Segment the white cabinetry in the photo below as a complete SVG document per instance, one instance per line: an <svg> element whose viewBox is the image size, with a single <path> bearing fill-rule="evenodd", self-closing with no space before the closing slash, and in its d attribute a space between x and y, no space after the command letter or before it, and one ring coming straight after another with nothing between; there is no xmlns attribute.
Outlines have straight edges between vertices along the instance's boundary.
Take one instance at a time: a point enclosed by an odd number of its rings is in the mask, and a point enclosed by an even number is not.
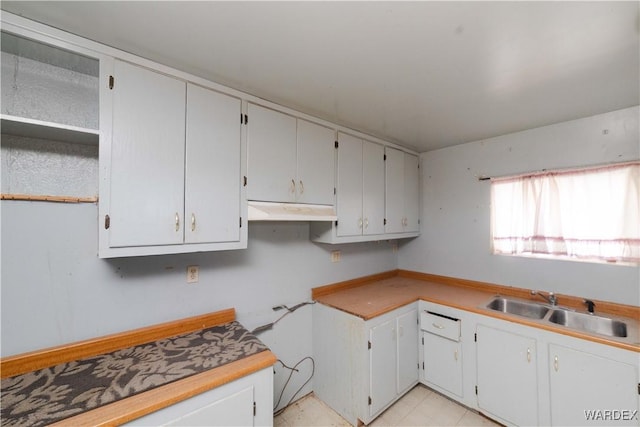
<svg viewBox="0 0 640 427"><path fill-rule="evenodd" d="M109 257L246 248L246 231L242 232L241 171L241 100L123 61L114 60L112 89L108 91L112 105L111 139L101 146L101 176L100 257Z"/></svg>
<svg viewBox="0 0 640 427"><path fill-rule="evenodd" d="M391 147L385 147L385 233L394 233L415 232L419 231L419 182L418 157Z"/></svg>
<svg viewBox="0 0 640 427"><path fill-rule="evenodd" d="M129 426L268 426L273 425L273 369L269 367L233 381L142 417L125 424Z"/></svg>
<svg viewBox="0 0 640 427"><path fill-rule="evenodd" d="M463 383L462 346L460 341L461 333L461 320L446 314L449 310L438 307L430 310L422 310L420 315L421 321L423 352L423 381L428 385L442 392L462 397L463 393Z"/></svg>
<svg viewBox="0 0 640 427"><path fill-rule="evenodd" d="M536 344L536 340L530 337L483 325L478 325L476 330L477 336L477 383L478 405L480 410L496 417L500 421L507 424L524 425L538 425L538 378Z"/></svg>
<svg viewBox="0 0 640 427"><path fill-rule="evenodd" d="M375 416L416 383L418 379L418 339L417 310L412 310L404 314L400 315L370 329L370 376L371 380L370 389L371 404L369 410L369 416Z"/></svg>
<svg viewBox="0 0 640 427"><path fill-rule="evenodd" d="M555 344L549 344L549 363L551 424L556 426L583 425L617 425L638 425L639 392L638 373L640 356L635 355L635 364L629 351L618 351L597 345L592 345L584 349L577 349ZM630 360L623 362L615 359L610 356ZM618 354L605 354L614 352Z"/></svg>
<svg viewBox="0 0 640 427"><path fill-rule="evenodd" d="M419 235L419 190L418 157L390 147L368 141L345 133L338 132L336 200L338 222L311 224L311 237L313 241L332 244L412 237Z"/></svg>
<svg viewBox="0 0 640 427"><path fill-rule="evenodd" d="M311 236L314 241L325 243L342 243L377 240L388 238L384 233L384 146L343 133L338 132L336 198L336 207L338 218L337 222L325 223L314 223L311 227Z"/></svg>
<svg viewBox="0 0 640 427"><path fill-rule="evenodd" d="M384 233L384 147L343 133L339 133L337 188L337 207L338 213L337 236L375 235Z"/></svg>
<svg viewBox="0 0 640 427"><path fill-rule="evenodd" d="M248 112L248 199L258 201L333 205L335 133L332 129L273 110L255 104L249 103Z"/></svg>
<svg viewBox="0 0 640 427"><path fill-rule="evenodd" d="M320 304L314 305L314 323L313 327L314 355L316 362L316 374L314 378L314 393L353 425L358 425L358 420L367 424L418 382L418 331L416 302L367 321L342 311Z"/></svg>

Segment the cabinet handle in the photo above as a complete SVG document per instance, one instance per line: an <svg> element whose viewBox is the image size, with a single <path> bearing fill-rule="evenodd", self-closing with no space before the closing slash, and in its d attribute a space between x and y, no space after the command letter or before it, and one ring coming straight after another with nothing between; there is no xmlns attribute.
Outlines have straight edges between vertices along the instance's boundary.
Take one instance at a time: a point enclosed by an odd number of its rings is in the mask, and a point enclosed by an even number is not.
<svg viewBox="0 0 640 427"><path fill-rule="evenodd" d="M291 185L290 192L293 194L295 194L296 190L296 184L294 179L291 180Z"/></svg>
<svg viewBox="0 0 640 427"><path fill-rule="evenodd" d="M458 361L458 352L457 348L454 352L454 360L457 361Z"/></svg>
<svg viewBox="0 0 640 427"><path fill-rule="evenodd" d="M300 187L300 194L302 195L304 192L304 188L303 181L301 180L299 181Z"/></svg>
<svg viewBox="0 0 640 427"><path fill-rule="evenodd" d="M364 227L365 229L368 228L369 222L368 218L365 218L364 223Z"/></svg>
<svg viewBox="0 0 640 427"><path fill-rule="evenodd" d="M196 222L195 215L196 214L192 213L191 218L191 230L192 232L195 231L196 226Z"/></svg>
<svg viewBox="0 0 640 427"><path fill-rule="evenodd" d="M527 348L527 362L530 363L531 361L531 352L530 348Z"/></svg>
<svg viewBox="0 0 640 427"><path fill-rule="evenodd" d="M559 366L558 355L554 356L554 363L553 361L554 370L557 372L559 370Z"/></svg>
<svg viewBox="0 0 640 427"><path fill-rule="evenodd" d="M358 223L358 227L361 228L363 227L363 222L362 218L359 218Z"/></svg>
<svg viewBox="0 0 640 427"><path fill-rule="evenodd" d="M438 329L444 329L444 326L436 323L432 323L432 326Z"/></svg>
<svg viewBox="0 0 640 427"><path fill-rule="evenodd" d="M175 231L179 231L180 225L180 218L178 213L176 211L175 218Z"/></svg>

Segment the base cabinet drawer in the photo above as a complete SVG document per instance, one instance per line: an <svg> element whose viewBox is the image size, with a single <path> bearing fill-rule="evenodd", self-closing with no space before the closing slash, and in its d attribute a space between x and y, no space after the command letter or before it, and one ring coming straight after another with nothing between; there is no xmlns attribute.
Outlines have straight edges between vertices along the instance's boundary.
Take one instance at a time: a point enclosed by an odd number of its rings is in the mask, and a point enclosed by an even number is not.
<svg viewBox="0 0 640 427"><path fill-rule="evenodd" d="M420 322L422 330L429 332L436 335L456 341L460 340L461 323L460 320L449 316L426 310L421 311L421 318Z"/></svg>

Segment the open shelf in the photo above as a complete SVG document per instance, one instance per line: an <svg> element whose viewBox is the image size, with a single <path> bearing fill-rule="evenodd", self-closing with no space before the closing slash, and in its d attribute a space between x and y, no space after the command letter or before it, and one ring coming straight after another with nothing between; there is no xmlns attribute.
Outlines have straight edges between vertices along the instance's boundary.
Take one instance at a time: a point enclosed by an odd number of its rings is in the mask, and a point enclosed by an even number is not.
<svg viewBox="0 0 640 427"><path fill-rule="evenodd" d="M33 138L52 140L83 144L98 144L99 138L99 131L97 130L84 128L44 121L3 114L0 115L1 121L0 129L3 134L7 134Z"/></svg>

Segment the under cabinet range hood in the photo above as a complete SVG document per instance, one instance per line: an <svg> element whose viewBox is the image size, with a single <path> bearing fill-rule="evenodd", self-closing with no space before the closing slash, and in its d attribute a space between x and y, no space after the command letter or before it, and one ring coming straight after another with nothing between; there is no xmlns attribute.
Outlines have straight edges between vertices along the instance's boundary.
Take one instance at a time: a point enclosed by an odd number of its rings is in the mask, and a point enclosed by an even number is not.
<svg viewBox="0 0 640 427"><path fill-rule="evenodd" d="M337 218L335 207L331 205L320 205L270 202L248 201L248 221L335 221Z"/></svg>

